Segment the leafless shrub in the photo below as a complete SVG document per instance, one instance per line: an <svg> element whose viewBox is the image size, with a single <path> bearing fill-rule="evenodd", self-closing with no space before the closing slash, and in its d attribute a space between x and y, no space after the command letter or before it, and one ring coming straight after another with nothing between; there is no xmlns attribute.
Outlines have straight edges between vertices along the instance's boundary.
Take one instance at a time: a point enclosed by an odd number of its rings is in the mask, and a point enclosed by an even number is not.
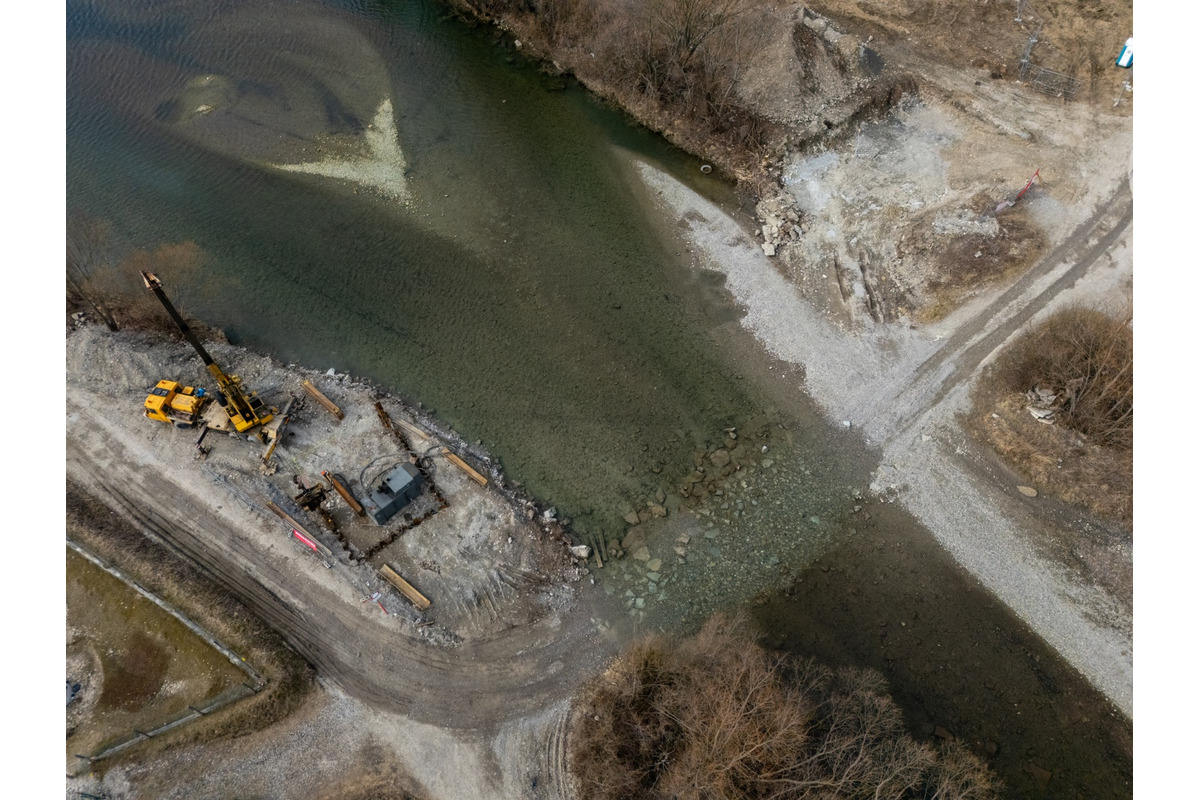
<svg viewBox="0 0 1200 800"><path fill-rule="evenodd" d="M879 674L860 670L832 671L810 660L798 660L765 651L742 633L743 622L717 615L695 637L678 643L654 637L640 641L621 656L579 702L569 742L571 768L583 799L600 800L635 797L683 800L729 798L788 800L803 798L937 798L941 800L983 800L997 796L998 783L980 761L959 746L940 751L914 741L905 731L899 709L887 695Z"/></svg>
<svg viewBox="0 0 1200 800"><path fill-rule="evenodd" d="M102 220L88 216L80 212L73 212L68 215L66 234L66 281L68 300L91 309L107 326L111 331L118 331L118 326L112 305L113 291L106 281L115 263L115 252L111 226Z"/></svg>
<svg viewBox="0 0 1200 800"><path fill-rule="evenodd" d="M571 72L595 90L631 111L656 130L678 129L676 121L687 120L687 149L724 154L726 160L749 165L756 162L778 131L773 124L750 109L736 94L740 80L761 52L763 42L762 5L751 0L447 0L464 14L497 21L529 43L533 52L550 53L557 67Z"/></svg>
<svg viewBox="0 0 1200 800"><path fill-rule="evenodd" d="M170 284L172 301L180 310L187 310L192 289L206 281L206 254L194 241L166 243L150 249L131 249L120 242L109 221L74 211L68 215L66 249L66 283L69 308L82 308L93 313L113 331L125 326L174 334L176 328L159 303L145 288L139 272L147 271L159 274Z"/></svg>
<svg viewBox="0 0 1200 800"><path fill-rule="evenodd" d="M999 359L993 372L994 380L1010 391L1024 391L1035 388L1049 390L1057 395L1058 419L1062 424L1083 434L1097 444L1125 449L1132 448L1133 414L1133 355L1132 330L1127 323L1096 310L1075 306L1057 313L1013 343Z"/></svg>
<svg viewBox="0 0 1200 800"><path fill-rule="evenodd" d="M755 116L742 106L736 95L737 84L762 48L761 28L755 26L757 6L750 0L652 0L639 6L633 17L634 35L629 45L631 57L624 62L631 66L630 74L623 76L637 91L669 109L675 115L706 123L716 132L727 132L742 128Z"/></svg>

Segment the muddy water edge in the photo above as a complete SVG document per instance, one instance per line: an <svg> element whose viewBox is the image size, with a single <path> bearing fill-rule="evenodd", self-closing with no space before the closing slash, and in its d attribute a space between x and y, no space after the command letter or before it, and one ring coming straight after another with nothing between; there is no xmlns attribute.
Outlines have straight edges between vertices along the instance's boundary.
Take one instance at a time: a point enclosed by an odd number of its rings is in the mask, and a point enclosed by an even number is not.
<svg viewBox="0 0 1200 800"><path fill-rule="evenodd" d="M627 152L665 167L703 192L724 191L699 177L697 164L589 99L579 88L543 74L487 32L462 29L431 3L296 3L293 36L319 43L335 23L378 70L352 93L330 79L322 90L333 133L361 126L384 94L393 100L414 203L406 209L336 183L281 175L232 150L227 139L209 148L185 132L162 98L205 75L226 76L221 84L294 110L320 68L260 59L251 2L228 13L194 2L133 16L143 3L68 3L68 201L105 217L130 245L146 251L187 240L202 254L202 274L163 276L195 315L224 328L233 339L289 360L354 372L419 402L500 458L508 475L575 522L576 536L628 537L624 515L660 505L668 514L642 523L648 545L664 552L656 571L630 556L593 575L611 602L611 620L641 628L687 631L714 610L749 606L769 643L833 663L876 667L887 677L917 735L952 734L978 747L1008 783L1008 797L1127 797L1131 791L1130 725L1022 625L951 563L926 531L900 510L862 497L879 456L822 419L800 391L802 376L768 359L738 323L739 312L716 275L693 269L678 230L651 224ZM282 114L273 122L290 136L306 132L311 122ZM734 471L713 475L717 450L736 451ZM700 466L706 469L703 493L686 480ZM283 400L283 387L257 387L274 403ZM687 536L686 556L676 557L671 543ZM141 97L139 86L160 86L164 95Z"/></svg>

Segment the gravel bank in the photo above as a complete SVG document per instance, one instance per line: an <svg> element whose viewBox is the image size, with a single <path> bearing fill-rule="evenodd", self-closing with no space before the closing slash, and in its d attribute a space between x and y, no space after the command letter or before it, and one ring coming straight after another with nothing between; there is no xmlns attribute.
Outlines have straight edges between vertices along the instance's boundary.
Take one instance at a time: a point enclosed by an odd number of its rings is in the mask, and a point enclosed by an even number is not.
<svg viewBox="0 0 1200 800"><path fill-rule="evenodd" d="M903 324L880 324L856 334L842 330L804 301L796 287L776 271L755 240L722 210L647 163L638 165L642 178L659 199L663 213L680 220L697 257L696 267L719 271L746 312L742 322L773 356L803 367L803 385L830 418L861 430L868 442L882 447L883 459L872 488L877 493L893 492L926 525L953 556L1128 716L1132 716L1132 664L1131 609L1100 588L1081 584L1065 566L1047 560L1034 545L1042 527L1022 504L1012 484L1003 480L983 480L966 466L963 435L953 418L965 404L974 370L960 376L953 368L957 357L994 330L1001 331L1013 315L1000 313L961 317L958 329L926 333ZM1048 305L1062 282L1053 279L1073 265L1048 264L1046 281L1034 281L1027 294ZM1084 281L1110 282L1111 259L1081 276ZM939 367L926 376L919 368L938 355ZM1119 244L1112 253L1127 256L1128 248ZM948 355L941 352L947 346L959 348Z"/></svg>

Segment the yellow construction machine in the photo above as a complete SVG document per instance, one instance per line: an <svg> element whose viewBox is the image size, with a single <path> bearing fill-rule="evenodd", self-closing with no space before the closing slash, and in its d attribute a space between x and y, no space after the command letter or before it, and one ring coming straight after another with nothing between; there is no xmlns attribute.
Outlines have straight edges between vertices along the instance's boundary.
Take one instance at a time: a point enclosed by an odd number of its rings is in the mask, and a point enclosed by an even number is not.
<svg viewBox="0 0 1200 800"><path fill-rule="evenodd" d="M184 386L175 381L163 379L151 390L144 403L144 412L148 418L172 424L180 428L192 428L201 420L201 413L209 397L202 388Z"/></svg>
<svg viewBox="0 0 1200 800"><path fill-rule="evenodd" d="M211 429L228 430L230 426L240 433L265 425L273 419L273 412L253 391L243 388L240 377L225 374L201 344L164 293L161 282L153 273L142 271L141 275L147 288L158 298L187 341L193 346L216 381L218 388L216 399L224 414L214 414L211 419L204 420ZM148 418L173 423L180 427L191 427L199 422L202 409L207 399L203 389L194 389L169 380L161 380L145 400L145 413Z"/></svg>

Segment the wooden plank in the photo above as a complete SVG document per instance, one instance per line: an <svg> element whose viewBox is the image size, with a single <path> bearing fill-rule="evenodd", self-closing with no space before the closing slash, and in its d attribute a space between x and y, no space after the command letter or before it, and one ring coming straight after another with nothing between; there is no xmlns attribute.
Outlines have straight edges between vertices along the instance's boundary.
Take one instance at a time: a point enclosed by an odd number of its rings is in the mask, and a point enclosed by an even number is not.
<svg viewBox="0 0 1200 800"><path fill-rule="evenodd" d="M382 576L402 593L417 609L423 611L431 605L430 601L389 566L385 564L378 570Z"/></svg>
<svg viewBox="0 0 1200 800"><path fill-rule="evenodd" d="M333 487L342 497L351 509L359 516L363 516L365 512L362 506L354 497L349 488L344 485L333 475L327 471L322 471L322 475L330 481Z"/></svg>
<svg viewBox="0 0 1200 800"><path fill-rule="evenodd" d="M471 467L457 455L451 452L446 448L442 448L441 453L445 458L465 472L470 477L482 486L486 486L488 482L486 478Z"/></svg>
<svg viewBox="0 0 1200 800"><path fill-rule="evenodd" d="M403 427L411 434L421 439L426 441L430 439L430 435L425 431L419 427L402 419L399 419L394 422Z"/></svg>
<svg viewBox="0 0 1200 800"><path fill-rule="evenodd" d="M340 408L321 392L309 379L305 379L302 383L303 388L327 410L339 420L344 419L344 415Z"/></svg>

